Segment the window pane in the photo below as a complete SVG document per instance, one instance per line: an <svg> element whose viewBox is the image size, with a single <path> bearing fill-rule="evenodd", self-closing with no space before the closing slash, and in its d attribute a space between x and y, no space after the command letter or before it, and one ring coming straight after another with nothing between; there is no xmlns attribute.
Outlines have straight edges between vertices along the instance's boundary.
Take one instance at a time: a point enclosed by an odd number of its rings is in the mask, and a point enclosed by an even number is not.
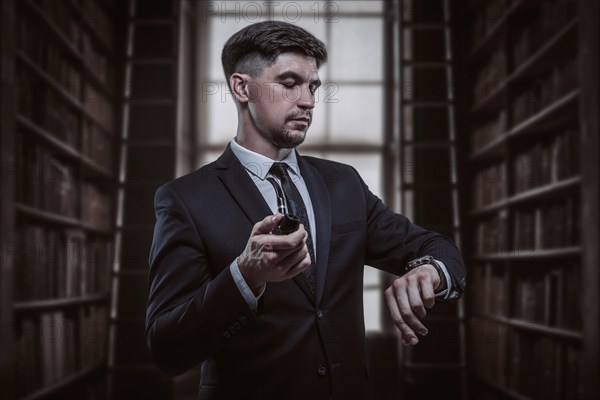
<svg viewBox="0 0 600 400"><path fill-rule="evenodd" d="M230 15L221 17L213 17L209 19L209 36L207 39L209 46L208 53L209 57L208 66L208 78L211 80L217 80L219 81L224 79L224 75L221 63L221 55L222 49L226 41L236 32L256 21L252 21L246 18L236 18Z"/></svg>
<svg viewBox="0 0 600 400"><path fill-rule="evenodd" d="M369 81L373 80L378 81L382 80L383 74L383 26L381 18L339 18L338 22L331 25L330 64L330 81L350 80Z"/></svg>
<svg viewBox="0 0 600 400"><path fill-rule="evenodd" d="M381 85L365 86L360 86L340 85L337 93L329 95L329 100L334 101L328 104L331 111L331 122L330 130L332 139L332 143L342 143L347 142L381 144L383 140L383 89Z"/></svg>
<svg viewBox="0 0 600 400"><path fill-rule="evenodd" d="M215 87L219 89L215 95L210 94L206 95L204 99L200 98L201 104L205 108L208 121L206 135L204 139L206 143L212 144L225 143L235 136L237 129L237 112L234 100L230 94L224 93L225 82L222 82Z"/></svg>
<svg viewBox="0 0 600 400"><path fill-rule="evenodd" d="M308 131L307 132L305 143L324 143L326 140L326 108L324 104L317 104L313 112L313 119ZM322 89L317 92L322 93Z"/></svg>
<svg viewBox="0 0 600 400"><path fill-rule="evenodd" d="M381 331L381 311L382 295L379 289L373 290L365 290L364 295L364 305L365 327L366 331Z"/></svg>
<svg viewBox="0 0 600 400"><path fill-rule="evenodd" d="M326 31L328 23L324 21L324 17L330 16L324 14L325 4L319 4L315 1L305 2L307 1L284 1L276 0L274 4L273 15L274 20L282 21L297 25L305 29L327 44L326 37Z"/></svg>
<svg viewBox="0 0 600 400"><path fill-rule="evenodd" d="M372 192L379 197L382 198L381 187L381 176L382 158L380 153L368 154L359 154L337 153L329 152L331 153L326 154L326 158L350 165L356 169L371 191Z"/></svg>
<svg viewBox="0 0 600 400"><path fill-rule="evenodd" d="M331 4L335 5L332 9L332 14L335 14L335 10L339 8L339 12L359 13L362 12L383 12L383 1L379 0L364 0L360 1L356 0L357 1L335 1Z"/></svg>

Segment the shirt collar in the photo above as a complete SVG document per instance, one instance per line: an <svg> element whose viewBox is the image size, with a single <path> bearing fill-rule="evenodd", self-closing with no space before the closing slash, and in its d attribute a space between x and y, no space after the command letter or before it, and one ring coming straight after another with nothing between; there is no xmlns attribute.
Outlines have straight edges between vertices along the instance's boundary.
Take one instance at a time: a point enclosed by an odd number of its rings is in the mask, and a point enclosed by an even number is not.
<svg viewBox="0 0 600 400"><path fill-rule="evenodd" d="M232 139L230 143L231 149L242 165L254 176L262 180L265 180L272 165L277 160L270 159L270 158L245 148L237 143L235 139ZM283 162L290 166L289 170L295 175L300 176L298 168L297 158L295 150L291 150L288 154L281 162Z"/></svg>

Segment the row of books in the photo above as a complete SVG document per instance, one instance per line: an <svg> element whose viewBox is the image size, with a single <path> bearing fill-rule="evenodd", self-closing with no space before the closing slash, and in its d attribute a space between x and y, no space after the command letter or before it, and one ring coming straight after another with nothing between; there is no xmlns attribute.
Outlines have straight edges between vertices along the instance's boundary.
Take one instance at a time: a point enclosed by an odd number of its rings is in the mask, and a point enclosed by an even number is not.
<svg viewBox="0 0 600 400"><path fill-rule="evenodd" d="M111 196L96 185L88 182L81 182L81 195L82 221L85 223L98 228L107 230L111 228L113 222L111 218L113 205Z"/></svg>
<svg viewBox="0 0 600 400"><path fill-rule="evenodd" d="M581 384L581 350L579 346L543 335L532 334L491 321L475 319L470 324L470 342L472 346L471 357L472 368L481 377L498 385L503 386L520 395L534 399L579 399Z"/></svg>
<svg viewBox="0 0 600 400"><path fill-rule="evenodd" d="M50 227L27 222L23 222L20 227L19 236L20 240L19 249L18 267L16 277L17 289L14 297L20 301L59 299L90 295L107 293L109 288L109 276L112 269L113 261L112 244L108 240L86 235L82 230L73 228Z"/></svg>
<svg viewBox="0 0 600 400"><path fill-rule="evenodd" d="M538 141L531 147L520 153L515 156L513 172L514 191L517 193L565 179L577 174L579 170L579 163L578 154L579 150L578 131L571 129L567 130L543 140Z"/></svg>
<svg viewBox="0 0 600 400"><path fill-rule="evenodd" d="M79 4L83 16L87 21L89 25L95 33L109 50L113 50L114 36L113 23L111 22L111 18L106 12L105 7L107 2L104 0L99 1L97 0L82 0Z"/></svg>
<svg viewBox="0 0 600 400"><path fill-rule="evenodd" d="M534 52L540 48L552 37L556 34L560 27L565 26L574 16L576 9L575 1L571 0L547 0L540 3L540 12L536 14L534 20L530 21L518 35L513 48L513 62L517 65L521 64L527 60Z"/></svg>
<svg viewBox="0 0 600 400"><path fill-rule="evenodd" d="M18 87L18 113L25 118L72 148L77 149L81 119L81 114L49 85L23 66L22 68L17 69Z"/></svg>
<svg viewBox="0 0 600 400"><path fill-rule="evenodd" d="M48 35L41 30L39 25L32 25L30 20L21 17L18 22L18 47L23 53L29 61L39 67L52 78L58 85L63 87L75 100L79 100L81 96L81 86L82 78L80 70L76 66L71 58L60 48L54 42L50 41ZM55 3L64 3L59 1L52 1Z"/></svg>
<svg viewBox="0 0 600 400"><path fill-rule="evenodd" d="M485 219L478 222L475 227L475 248L473 253L480 256L492 256L509 250L510 243L508 235L508 212L505 208L496 213L490 218Z"/></svg>
<svg viewBox="0 0 600 400"><path fill-rule="evenodd" d="M82 43L82 54L85 62L96 78L110 89L112 88L113 82L113 78L112 69L109 64L109 61L106 55L95 46L89 34L84 33Z"/></svg>
<svg viewBox="0 0 600 400"><path fill-rule="evenodd" d="M471 137L471 144L472 154L482 149L487 145L498 139L507 133L507 114L505 110L503 110L490 121L485 123L474 130Z"/></svg>
<svg viewBox="0 0 600 400"><path fill-rule="evenodd" d="M35 0L35 5L45 18L64 35L65 38L76 48L80 39L81 25L77 14L72 5L73 2L69 1L45 0ZM36 23L31 23L30 25L36 25Z"/></svg>
<svg viewBox="0 0 600 400"><path fill-rule="evenodd" d="M580 390L581 386L581 362L582 354L579 345L565 342L549 337L515 331L509 331L507 347L508 349L506 374L507 386L514 391L532 399L546 399L550 400L569 399L577 399L581 398Z"/></svg>
<svg viewBox="0 0 600 400"><path fill-rule="evenodd" d="M527 86L516 95L512 103L512 123L515 125L540 111L573 90L577 87L577 63L576 59L572 58L560 65L554 67L539 77L539 79L531 81Z"/></svg>
<svg viewBox="0 0 600 400"><path fill-rule="evenodd" d="M474 244L474 254L481 256L493 256L509 250L526 251L533 255L539 250L563 248L578 245L580 241L580 230L579 211L576 205L577 199L569 198L551 200L538 204L534 207L520 208L511 211L511 218L507 209L502 209L491 217L480 221L475 225ZM512 237L509 237L509 218L512 222Z"/></svg>
<svg viewBox="0 0 600 400"><path fill-rule="evenodd" d="M23 15L18 22L18 46L25 57L47 74L70 95L77 101L86 100L90 98L88 94L82 92L82 74L79 60L73 57L59 46L42 30L40 25L33 24L31 19ZM81 49L80 53L83 61L94 76L111 91L114 81L112 70L113 70L105 53L98 49L91 38L91 34L84 31L80 34L81 38ZM69 3L59 1L51 0L55 3Z"/></svg>
<svg viewBox="0 0 600 400"><path fill-rule="evenodd" d="M112 171L114 167L113 163L114 159L113 157L115 151L113 142L114 138L109 135L106 131L99 128L96 124L91 121L86 119L83 124L81 149L83 155L91 160L95 164L103 168L108 171Z"/></svg>
<svg viewBox="0 0 600 400"><path fill-rule="evenodd" d="M579 209L574 198L569 197L564 199L549 200L530 208L521 208L514 211L513 222L513 244L515 250L534 250L561 248L578 245L580 241L580 234Z"/></svg>
<svg viewBox="0 0 600 400"><path fill-rule="evenodd" d="M534 269L535 273L519 271L515 279L514 295L515 300L512 313L515 318L571 330L581 330L581 281L580 276L581 270L578 265L570 264L564 266L552 264L550 265L541 265L539 269Z"/></svg>
<svg viewBox="0 0 600 400"><path fill-rule="evenodd" d="M62 1L51 0L35 0L34 4L46 19L61 32L70 43L77 49L84 31L82 22L85 21L90 28L110 51L113 47L113 27L108 14L104 9L104 5L99 4L99 2L107 2L94 0Z"/></svg>
<svg viewBox="0 0 600 400"><path fill-rule="evenodd" d="M473 20L471 28L471 37L473 40L472 47L477 45L481 39L488 35L504 15L509 5L509 0L494 0L486 3L486 4L477 14Z"/></svg>
<svg viewBox="0 0 600 400"><path fill-rule="evenodd" d="M470 294L472 311L474 315L489 315L514 319L537 323L542 325L575 331L581 329L581 287L580 276L581 270L578 264L570 263L549 263L542 261L535 264L529 263L526 268L515 268L509 273L504 266L488 263L475 267L472 272L472 290Z"/></svg>
<svg viewBox="0 0 600 400"><path fill-rule="evenodd" d="M508 193L507 190L507 165L505 161L485 167L479 171L474 178L473 203L475 208L478 209L507 198Z"/></svg>
<svg viewBox="0 0 600 400"><path fill-rule="evenodd" d="M473 87L473 101L475 106L484 102L498 91L502 82L506 79L508 70L506 53L502 48L493 53L489 61L479 72Z"/></svg>
<svg viewBox="0 0 600 400"><path fill-rule="evenodd" d="M43 312L34 316L28 315L19 319L16 342L17 394L22 397L67 378L79 371L101 365L105 362L106 344L108 333L108 311L106 307L92 305L70 311L53 311Z"/></svg>
<svg viewBox="0 0 600 400"><path fill-rule="evenodd" d="M25 139L22 135L18 135L16 146L17 172L17 200L25 204L46 211L74 218L78 218L79 200L78 165L60 158L40 145Z"/></svg>
<svg viewBox="0 0 600 400"><path fill-rule="evenodd" d="M92 85L86 83L84 86L84 97L82 103L85 110L94 118L96 123L103 127L108 132L112 132L114 128L114 111L113 113L114 106L109 99Z"/></svg>

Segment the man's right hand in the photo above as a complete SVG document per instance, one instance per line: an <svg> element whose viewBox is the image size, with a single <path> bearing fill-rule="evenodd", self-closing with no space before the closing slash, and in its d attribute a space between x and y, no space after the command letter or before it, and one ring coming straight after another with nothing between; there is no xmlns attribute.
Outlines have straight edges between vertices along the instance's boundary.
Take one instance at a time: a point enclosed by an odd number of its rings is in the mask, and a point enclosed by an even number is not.
<svg viewBox="0 0 600 400"><path fill-rule="evenodd" d="M275 235L271 232L279 223L284 216L278 212L275 216L272 215L255 224L252 231L244 252L237 259L239 270L249 286L256 294L265 283L282 281L294 277L310 266L311 262L306 243L307 233L302 224L297 231L287 235Z"/></svg>

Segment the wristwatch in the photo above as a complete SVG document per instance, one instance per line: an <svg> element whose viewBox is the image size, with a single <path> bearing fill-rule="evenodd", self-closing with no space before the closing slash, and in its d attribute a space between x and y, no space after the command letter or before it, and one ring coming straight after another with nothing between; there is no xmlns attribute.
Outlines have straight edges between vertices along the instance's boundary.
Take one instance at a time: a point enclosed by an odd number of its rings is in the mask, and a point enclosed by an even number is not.
<svg viewBox="0 0 600 400"><path fill-rule="evenodd" d="M440 286L445 282L445 276L444 272L442 268L439 264L432 256L427 255L422 257L414 259L408 262L406 266L405 271L407 272L415 268L423 265L428 264L432 265L437 271L440 277L441 281Z"/></svg>

